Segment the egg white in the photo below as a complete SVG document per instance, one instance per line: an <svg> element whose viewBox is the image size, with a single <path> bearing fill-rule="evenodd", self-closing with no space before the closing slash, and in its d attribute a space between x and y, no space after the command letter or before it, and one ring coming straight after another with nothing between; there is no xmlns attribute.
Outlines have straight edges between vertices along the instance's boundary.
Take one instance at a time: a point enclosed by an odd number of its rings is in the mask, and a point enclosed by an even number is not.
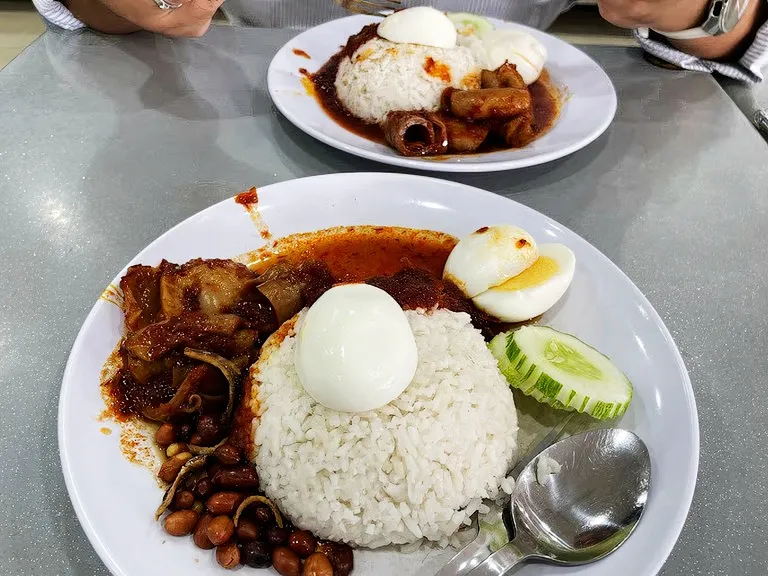
<svg viewBox="0 0 768 576"><path fill-rule="evenodd" d="M528 86L538 79L546 63L547 57L546 48L535 38L529 33L519 30L504 28L500 28L487 33L480 39L466 41L486 69L495 70L507 62L516 65L518 71Z"/></svg>
<svg viewBox="0 0 768 576"><path fill-rule="evenodd" d="M552 275L537 282L531 282L540 271L535 263L523 273L532 278L512 277L511 281L523 281L525 286L519 289L510 289L509 283L504 283L475 296L472 300L477 307L503 322L522 322L539 316L555 305L566 292L572 281L575 269L575 256L569 248L561 244L542 244L538 246L540 259L548 259L547 264L556 268Z"/></svg>
<svg viewBox="0 0 768 576"><path fill-rule="evenodd" d="M515 226L501 225L482 228L459 241L450 254L446 262L443 275L444 279L454 283L469 299L516 276L532 265L538 256L536 242L528 232Z"/></svg>
<svg viewBox="0 0 768 576"><path fill-rule="evenodd" d="M441 48L452 48L456 46L458 33L452 21L442 12L434 8L426 6L419 6L398 11L388 16L378 25L377 32L379 36L394 43L411 44L416 44Z"/></svg>
<svg viewBox="0 0 768 576"><path fill-rule="evenodd" d="M389 403L402 393L413 379L417 366L417 348L407 317L397 302L383 290L366 284L348 284L334 287L321 296L304 314L296 339L294 363L300 382L308 394L319 403L331 409L347 412L362 412L379 408Z"/></svg>

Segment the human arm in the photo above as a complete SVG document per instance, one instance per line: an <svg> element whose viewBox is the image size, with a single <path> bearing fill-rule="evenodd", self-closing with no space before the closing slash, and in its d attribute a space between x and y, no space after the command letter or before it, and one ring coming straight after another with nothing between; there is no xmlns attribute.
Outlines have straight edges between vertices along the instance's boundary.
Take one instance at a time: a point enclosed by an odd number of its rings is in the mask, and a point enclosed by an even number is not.
<svg viewBox="0 0 768 576"><path fill-rule="evenodd" d="M89 27L95 30L110 34L123 34L135 32L141 29L141 27L122 17L113 12L104 4L99 0L65 0L65 5L75 17Z"/></svg>
<svg viewBox="0 0 768 576"><path fill-rule="evenodd" d="M599 0L600 14L608 21L622 28L647 28L672 32L684 30L698 26L703 22L710 4L710 0ZM670 39L669 43L676 48L691 55L712 60L733 59L741 56L754 38L760 26L766 22L766 9L767 3L763 0L750 0L745 12L733 30L725 34L718 36L685 40L674 40Z"/></svg>
<svg viewBox="0 0 768 576"><path fill-rule="evenodd" d="M768 60L768 3L764 0L749 0L745 11L736 26L727 33L717 36L684 40L668 39L656 34L635 33L636 38L644 49L653 55L688 69L704 71L716 71L741 80L753 82L763 79L760 70ZM703 21L710 4L710 0L599 0L599 8L604 18L618 26L629 28L662 30L666 32L675 32L699 26Z"/></svg>
<svg viewBox="0 0 768 576"><path fill-rule="evenodd" d="M112 34L122 34L134 32L142 29L170 36L189 37L199 37L207 31L213 17L224 0L170 0L181 4L178 8L167 10L160 9L153 0L66 0L62 3L51 0L34 0L36 7L49 21L68 29L75 29L84 25L95 30Z"/></svg>

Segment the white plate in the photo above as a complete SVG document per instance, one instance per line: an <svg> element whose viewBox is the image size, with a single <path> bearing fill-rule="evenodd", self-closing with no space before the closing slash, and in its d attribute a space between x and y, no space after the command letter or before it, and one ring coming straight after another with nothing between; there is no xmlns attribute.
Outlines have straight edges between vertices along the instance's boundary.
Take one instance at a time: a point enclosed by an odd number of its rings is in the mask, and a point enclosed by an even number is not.
<svg viewBox="0 0 768 576"><path fill-rule="evenodd" d="M591 58L571 45L550 35L526 26L493 20L495 26L525 29L543 43L548 52L547 68L554 83L567 88L567 97L560 116L551 130L525 148L464 156L449 156L439 159L404 157L388 146L370 141L343 128L327 115L313 97L308 95L301 82L300 67L314 73L354 34L370 23L380 21L377 17L357 15L331 21L308 30L297 36L280 49L271 62L267 78L269 93L276 107L289 121L308 134L329 145L352 154L384 163L423 170L447 172L486 172L515 169L545 163L570 154L589 144L605 131L613 119L617 105L616 93L608 76ZM310 54L310 60L294 54L294 48Z"/></svg>
<svg viewBox="0 0 768 576"><path fill-rule="evenodd" d="M694 490L698 464L699 434L695 401L685 366L665 326L643 295L615 265L579 236L534 210L493 194L456 183L407 175L346 173L283 182L259 190L259 210L274 237L340 225L381 224L440 230L460 236L490 223L515 223L528 229L538 241L563 242L576 253L577 265L573 282L562 303L545 316L544 322L582 337L615 360L635 384L635 398L621 425L639 435L648 446L653 464L652 487L647 509L635 533L617 553L590 567L572 569L526 566L520 575L549 574L567 576L587 573L591 576L647 576L655 573L671 551L685 520ZM228 574L216 565L213 553L197 550L190 538L170 538L152 518L162 494L150 471L127 461L119 449L119 434L104 435L99 428L116 425L97 420L105 406L99 391L99 371L122 334L122 313L116 306L99 299L88 316L74 344L63 379L59 408L59 445L64 476L77 515L98 554L113 573L122 576ZM129 263L157 264L163 257L175 263L198 257L232 257L261 246L264 242L244 208L230 198L182 222L152 243ZM392 552L357 552L355 575L390 574L424 576L434 572L452 552L404 555Z"/></svg>

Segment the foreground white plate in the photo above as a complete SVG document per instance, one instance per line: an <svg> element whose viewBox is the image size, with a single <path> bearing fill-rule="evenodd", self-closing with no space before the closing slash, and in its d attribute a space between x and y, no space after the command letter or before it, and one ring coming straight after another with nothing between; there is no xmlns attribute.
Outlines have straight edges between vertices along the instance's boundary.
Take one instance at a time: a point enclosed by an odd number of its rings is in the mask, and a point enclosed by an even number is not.
<svg viewBox="0 0 768 576"><path fill-rule="evenodd" d="M443 159L413 158L404 157L388 146L375 143L346 130L328 116L313 97L307 94L301 83L300 67L314 73L354 34L370 23L380 21L377 17L358 15L331 21L306 31L289 41L273 58L267 76L269 93L275 105L289 121L308 134L331 146L355 155L389 164L425 170L448 172L484 172L514 169L548 162L575 152L593 141L606 130L614 116L617 104L616 93L608 76L591 58L571 45L548 34L525 26L493 20L498 27L514 27L526 30L543 43L548 52L547 68L554 83L566 87L567 97L560 116L555 125L549 132L525 148L466 156L449 156ZM306 52L311 59L294 54L294 48Z"/></svg>
<svg viewBox="0 0 768 576"><path fill-rule="evenodd" d="M694 490L698 464L699 434L695 402L685 366L665 326L647 300L617 267L587 242L542 214L496 195L451 182L396 174L358 174L350 173L309 178L272 185L259 190L259 210L274 237L340 225L379 224L440 230L461 236L488 224L513 223L526 227L538 241L563 242L576 253L577 265L573 283L564 299L542 321L579 336L613 358L635 383L635 398L621 425L637 434L648 444L653 466L652 488L647 510L634 535L618 552L593 566L569 569L528 565L521 573L531 576L537 574L608 576L654 575L671 551L685 520ZM97 420L104 407L99 390L99 372L122 334L122 313L116 306L99 299L86 320L73 347L63 379L59 409L59 445L64 476L77 515L98 554L114 574L125 576L227 574L216 565L213 553L196 550L190 538L170 538L152 518L162 494L149 470L127 462L119 450L119 434L104 435L100 428L110 424ZM129 263L157 264L162 258L179 263L197 257L234 257L265 243L245 210L230 198L186 220L153 242ZM452 553L435 552L404 555L392 552L357 552L355 575L391 574L424 576L433 573Z"/></svg>

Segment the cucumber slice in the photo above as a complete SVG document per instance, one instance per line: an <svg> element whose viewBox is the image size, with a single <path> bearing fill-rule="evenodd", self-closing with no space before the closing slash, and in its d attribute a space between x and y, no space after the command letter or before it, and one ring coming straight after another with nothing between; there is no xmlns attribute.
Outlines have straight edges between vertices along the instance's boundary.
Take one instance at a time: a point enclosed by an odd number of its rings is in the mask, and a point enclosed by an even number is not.
<svg viewBox="0 0 768 576"><path fill-rule="evenodd" d="M513 331L497 335L489 344L490 349L498 361L500 369L511 385L539 401L560 409L573 409L601 420L617 418L625 413L633 397L633 388L629 380L608 357L573 336L545 326L526 326Z"/></svg>
<svg viewBox="0 0 768 576"><path fill-rule="evenodd" d="M460 35L474 35L481 39L484 34L494 30L494 26L488 19L474 14L462 12L454 12L452 13L447 13L448 18L453 22Z"/></svg>

